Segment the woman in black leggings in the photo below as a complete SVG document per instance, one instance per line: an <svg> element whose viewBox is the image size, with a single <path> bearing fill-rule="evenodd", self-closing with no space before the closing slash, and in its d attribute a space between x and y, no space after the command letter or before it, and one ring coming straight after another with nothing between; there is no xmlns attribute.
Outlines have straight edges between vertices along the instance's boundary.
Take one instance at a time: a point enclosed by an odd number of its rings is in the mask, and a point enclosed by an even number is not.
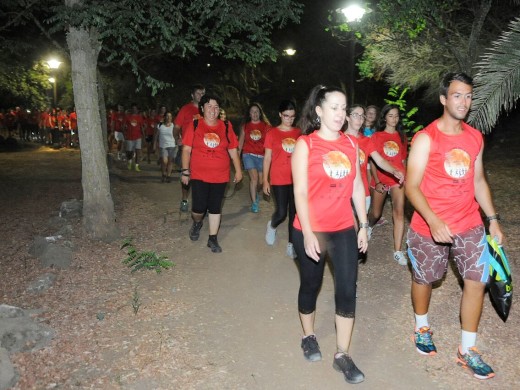
<svg viewBox="0 0 520 390"><path fill-rule="evenodd" d="M265 153L263 165L263 192L268 196L273 195L275 202L275 210L270 220L267 224L266 234L265 238L268 245L274 245L276 237L276 229L286 218L289 213L289 236L286 253L289 257L294 258L296 257L293 246L292 231L292 225L295 215L295 209L291 170L291 158L297 138L301 135L300 129L292 126L296 115L296 108L294 103L289 100L283 100L279 107L279 114L281 122L277 127L273 128L267 133L264 145L265 149Z"/></svg>
<svg viewBox="0 0 520 390"><path fill-rule="evenodd" d="M358 250L366 252L368 223L365 207L365 193L359 166L359 150L356 139L341 132L346 118L347 103L345 93L337 88L318 86L312 90L303 110L300 126L304 134L298 139L292 159L292 169L294 184L294 192L297 214L294 221L294 245L300 267L300 287L298 297L298 309L304 335L301 344L305 358L310 361L321 361L321 353L314 330L317 297L321 287L327 254L333 264L335 297L336 351L333 364L334 369L341 372L348 383L361 383L365 375L357 368L349 354L349 349L354 323L356 303L356 287L358 260ZM359 231L356 236L351 200L359 218Z"/></svg>

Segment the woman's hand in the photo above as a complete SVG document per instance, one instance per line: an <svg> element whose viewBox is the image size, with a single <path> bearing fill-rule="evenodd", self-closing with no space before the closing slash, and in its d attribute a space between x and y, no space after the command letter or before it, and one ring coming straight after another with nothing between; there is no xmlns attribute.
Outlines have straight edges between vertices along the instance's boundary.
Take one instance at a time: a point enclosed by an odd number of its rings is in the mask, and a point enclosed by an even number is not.
<svg viewBox="0 0 520 390"><path fill-rule="evenodd" d="M242 180L243 176L242 177L242 172L243 171L239 170L235 172L235 176L233 181L234 183L238 183Z"/></svg>
<svg viewBox="0 0 520 390"><path fill-rule="evenodd" d="M453 243L453 235L447 224L439 218L435 217L432 221L428 223L432 237L436 243Z"/></svg>
<svg viewBox="0 0 520 390"><path fill-rule="evenodd" d="M184 185L188 185L190 180L190 176L185 175L181 175L181 181Z"/></svg>
<svg viewBox="0 0 520 390"><path fill-rule="evenodd" d="M358 248L360 252L364 253L367 251L368 245L368 238L367 229L369 228L360 228L358 232L357 238L358 242Z"/></svg>
<svg viewBox="0 0 520 390"><path fill-rule="evenodd" d="M380 182L377 182L374 188L376 192L383 194L384 192L388 191L388 187L387 186Z"/></svg>
<svg viewBox="0 0 520 390"><path fill-rule="evenodd" d="M268 181L264 180L263 183L263 192L266 196L270 196L270 185Z"/></svg>
<svg viewBox="0 0 520 390"><path fill-rule="evenodd" d="M401 184L404 182L405 177L404 173L398 170L396 170L393 172L393 176L398 179L400 185Z"/></svg>
<svg viewBox="0 0 520 390"><path fill-rule="evenodd" d="M321 252L318 240L314 233L310 232L312 233L306 234L304 234L304 246L306 254L312 259L317 262L320 260L320 254Z"/></svg>

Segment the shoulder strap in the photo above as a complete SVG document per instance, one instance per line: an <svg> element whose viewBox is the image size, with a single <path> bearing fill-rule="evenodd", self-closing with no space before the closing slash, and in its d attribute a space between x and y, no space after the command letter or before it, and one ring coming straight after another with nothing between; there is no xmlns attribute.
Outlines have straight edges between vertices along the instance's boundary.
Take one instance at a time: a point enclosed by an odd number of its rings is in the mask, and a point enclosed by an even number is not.
<svg viewBox="0 0 520 390"><path fill-rule="evenodd" d="M226 138L228 142L229 145L230 142L229 135L228 130L229 132L229 124L228 120L226 120L224 121L225 125Z"/></svg>

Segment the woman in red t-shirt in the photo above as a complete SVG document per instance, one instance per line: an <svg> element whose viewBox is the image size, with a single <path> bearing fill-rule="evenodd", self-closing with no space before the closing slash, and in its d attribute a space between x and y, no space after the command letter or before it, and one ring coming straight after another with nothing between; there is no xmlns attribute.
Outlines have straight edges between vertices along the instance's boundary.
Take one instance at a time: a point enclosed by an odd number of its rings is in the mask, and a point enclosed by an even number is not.
<svg viewBox="0 0 520 390"><path fill-rule="evenodd" d="M396 177L401 183L404 179L404 172L397 169L387 161L374 149L371 137L365 136L362 130L363 123L365 119L365 108L359 104L354 104L347 109L347 128L344 133L357 138L359 149L359 153L360 171L364 185L366 200L366 210L368 210L370 206L371 200L369 189L367 170L368 161L370 157L377 165L380 168Z"/></svg>
<svg viewBox="0 0 520 390"><path fill-rule="evenodd" d="M288 243L286 253L290 258L295 258L295 254L292 241L292 226L294 219L296 210L295 209L291 168L291 157L295 147L296 141L301 134L301 129L292 126L296 115L296 107L293 101L287 100L283 100L279 107L279 115L282 122L277 127L270 129L266 136L264 145L265 149L265 154L263 164L263 192L269 197L272 193L275 200L275 210L268 224L265 238L268 245L274 245L276 234L276 229L286 218L289 213L289 220L288 224L289 230Z"/></svg>
<svg viewBox="0 0 520 390"><path fill-rule="evenodd" d="M367 248L367 223L365 205L365 193L359 169L357 140L342 133L346 117L346 97L343 91L337 88L317 86L312 91L305 104L299 125L304 134L298 140L291 161L297 214L294 221L293 242L299 264L300 286L298 297L298 309L304 335L301 345L305 359L312 361L321 360L321 354L314 330L317 297L321 287L327 253L333 265L335 297L336 352L333 367L342 372L349 383L358 383L364 381L364 375L355 365L348 353L354 322L356 302L356 287L358 264L358 249L364 253ZM360 231L356 234L351 201L360 219Z"/></svg>
<svg viewBox="0 0 520 390"><path fill-rule="evenodd" d="M202 118L193 120L183 131L182 140L182 158L181 181L186 186L191 182L192 194L192 214L193 224L189 232L189 236L192 241L198 240L205 213L208 212L209 226L209 237L207 245L213 253L223 252L217 240L217 235L220 224L222 204L226 187L230 176L230 157L235 169L235 184L242 179L242 174L239 157L237 152L238 140L229 122L224 122L219 119L219 99L210 95L204 95L199 102L199 110Z"/></svg>
<svg viewBox="0 0 520 390"><path fill-rule="evenodd" d="M264 143L266 134L271 126L259 103L253 103L249 105L244 121L245 123L241 128L239 139L239 153L242 152L242 158L244 167L248 172L250 180L250 185L249 185L251 201L251 206L250 210L254 213L259 213L259 196L258 192L262 189L263 181L263 175Z"/></svg>
<svg viewBox="0 0 520 390"><path fill-rule="evenodd" d="M369 215L370 229L374 226L381 217L386 197L389 192L392 200L393 234L394 242L394 251L393 258L401 265L407 265L407 260L402 249L402 242L404 234L404 213L405 195L403 182L398 179L389 173L385 172L372 164L372 173L374 190ZM371 138L375 150L397 169L405 173L405 162L407 155L407 140L406 135L400 124L399 106L392 104L387 104L382 109L378 128L380 129L374 133Z"/></svg>

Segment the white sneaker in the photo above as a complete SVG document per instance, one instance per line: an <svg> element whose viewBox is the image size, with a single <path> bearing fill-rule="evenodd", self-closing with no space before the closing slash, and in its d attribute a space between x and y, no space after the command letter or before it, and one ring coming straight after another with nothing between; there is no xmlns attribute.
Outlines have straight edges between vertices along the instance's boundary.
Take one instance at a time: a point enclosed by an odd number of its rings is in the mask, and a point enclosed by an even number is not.
<svg viewBox="0 0 520 390"><path fill-rule="evenodd" d="M294 250L293 244L289 242L287 245L286 251L286 255L291 258L294 259L296 259L297 256Z"/></svg>
<svg viewBox="0 0 520 390"><path fill-rule="evenodd" d="M268 221L267 226L265 238L267 244L272 246L273 245L274 245L276 237L276 229L271 227L271 221Z"/></svg>
<svg viewBox="0 0 520 390"><path fill-rule="evenodd" d="M367 230L367 238L370 242L370 240L372 236L373 229L372 227L368 227Z"/></svg>
<svg viewBox="0 0 520 390"><path fill-rule="evenodd" d="M407 265L407 259L405 255L402 251L395 251L394 254L394 260L398 262L399 265Z"/></svg>

